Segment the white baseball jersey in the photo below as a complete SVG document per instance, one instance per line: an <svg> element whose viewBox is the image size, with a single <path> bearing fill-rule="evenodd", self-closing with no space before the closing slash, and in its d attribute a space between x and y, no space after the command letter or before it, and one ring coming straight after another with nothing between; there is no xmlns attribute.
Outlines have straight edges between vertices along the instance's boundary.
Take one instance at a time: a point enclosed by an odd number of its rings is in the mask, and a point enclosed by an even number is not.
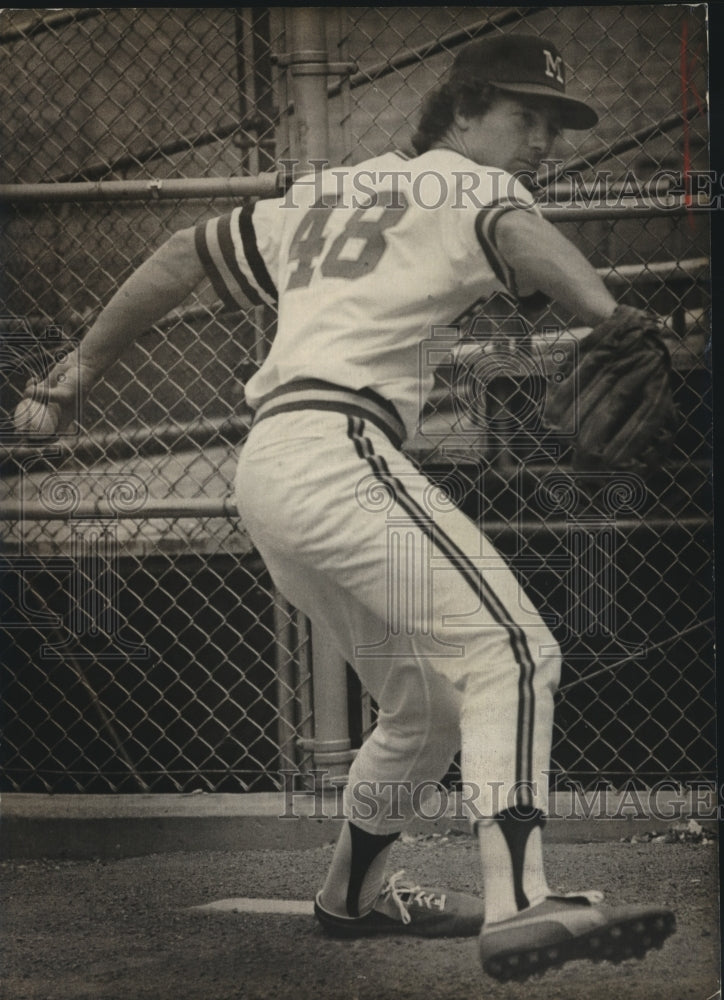
<svg viewBox="0 0 724 1000"><path fill-rule="evenodd" d="M436 326L453 325L475 302L502 291L516 294L515 277L496 249L496 221L510 208L532 208L532 196L509 173L484 167L449 149L435 149L411 160L398 153L388 153L352 167L333 169L295 183L284 198L260 201L196 227L197 250L220 298L230 304L278 303L278 329L269 356L245 389L251 408L280 386L306 379L320 380L353 390L370 389L395 406L410 436L415 430L419 412L432 386L432 374L420 362L420 347Z"/></svg>

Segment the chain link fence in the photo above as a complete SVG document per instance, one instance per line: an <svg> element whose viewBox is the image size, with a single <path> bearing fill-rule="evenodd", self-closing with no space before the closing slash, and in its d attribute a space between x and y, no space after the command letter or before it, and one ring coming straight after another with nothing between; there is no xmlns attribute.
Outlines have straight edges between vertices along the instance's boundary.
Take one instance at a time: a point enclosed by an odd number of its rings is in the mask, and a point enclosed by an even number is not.
<svg viewBox="0 0 724 1000"><path fill-rule="evenodd" d="M88 400L78 437L29 445L15 438L9 418L23 384L81 335L119 284L173 231L230 209L234 192L274 193L277 163L296 153L293 12L282 8L82 9L2 15L4 237L2 443L6 507L3 553L3 788L24 791L258 791L279 788L287 775L346 760L374 722L374 706L347 670L348 711L335 744L320 722L318 657L308 623L278 596L237 518L231 495L236 456L250 423L243 390L274 334L274 313L262 306L241 313L220 309L205 289L135 343ZM545 385L565 364L582 323L556 309L521 317L501 302L470 314L460 343L431 340L427 357L437 380L409 452L475 517L510 560L564 648L564 675L557 713L553 765L560 778L587 784L711 780L714 774L714 684L712 647L708 222L694 183L707 170L705 13L703 7L638 6L570 8L326 8L328 149L332 163L355 163L390 148L408 148L420 103L465 40L498 31L536 33L553 38L575 71L569 85L600 112L594 133L564 135L554 153L569 169L550 168L539 193L545 210L601 272L619 301L652 308L666 324L681 422L670 461L645 482L629 474L584 477L572 470L566 442L541 434L539 416Z"/></svg>

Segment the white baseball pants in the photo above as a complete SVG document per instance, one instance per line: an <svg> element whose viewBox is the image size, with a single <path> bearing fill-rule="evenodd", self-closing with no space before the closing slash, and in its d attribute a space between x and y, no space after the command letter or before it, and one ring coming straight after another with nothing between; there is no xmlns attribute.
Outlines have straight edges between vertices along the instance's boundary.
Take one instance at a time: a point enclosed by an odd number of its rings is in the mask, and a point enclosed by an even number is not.
<svg viewBox="0 0 724 1000"><path fill-rule="evenodd" d="M340 653L351 664L379 706L378 724L352 764L345 800L347 815L368 832L382 834L401 830L414 814L416 787L442 779L460 746L465 797L471 822L515 805L546 810L554 695L560 672L560 652L549 630L525 596L514 575L477 526L424 477L375 424L357 415L308 409L272 415L254 426L242 451L235 482L241 518L280 592L314 622L324 623L336 639ZM365 810L355 810L357 788L364 788ZM390 809L390 787L396 788L395 808Z"/></svg>

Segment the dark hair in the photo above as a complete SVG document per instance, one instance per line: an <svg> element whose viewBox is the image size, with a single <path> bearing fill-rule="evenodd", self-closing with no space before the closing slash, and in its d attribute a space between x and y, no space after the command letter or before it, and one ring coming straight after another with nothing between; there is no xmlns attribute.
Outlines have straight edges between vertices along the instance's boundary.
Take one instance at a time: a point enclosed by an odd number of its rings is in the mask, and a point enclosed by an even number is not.
<svg viewBox="0 0 724 1000"><path fill-rule="evenodd" d="M443 137L453 122L456 110L470 116L483 115L492 104L496 91L495 87L489 84L472 84L457 80L444 82L440 87L427 96L423 104L419 122L411 143L418 155L427 151Z"/></svg>

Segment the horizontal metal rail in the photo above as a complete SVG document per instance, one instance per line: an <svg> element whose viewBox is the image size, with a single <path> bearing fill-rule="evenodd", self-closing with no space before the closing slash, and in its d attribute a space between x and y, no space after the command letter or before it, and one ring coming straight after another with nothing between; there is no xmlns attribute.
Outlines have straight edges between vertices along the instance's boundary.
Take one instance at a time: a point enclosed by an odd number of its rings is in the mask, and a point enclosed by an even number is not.
<svg viewBox="0 0 724 1000"><path fill-rule="evenodd" d="M672 171L660 176L655 175L642 183L636 178L636 189L633 188L633 181L607 181L604 187L598 179L585 181L576 173L574 177L564 175L552 184L545 182L540 185L543 203L551 205L564 204L571 201L616 203L625 198L642 197L653 191L657 198L676 197L684 193L679 181L680 174Z"/></svg>
<svg viewBox="0 0 724 1000"><path fill-rule="evenodd" d="M75 519L111 516L120 520L131 519L135 520L172 519L185 517L214 518L239 517L233 497L206 498L146 499L141 507L119 513L102 500L82 501L71 511L66 510L52 511L40 501L30 501L26 503L14 502L12 506L5 504L0 505L0 520L11 521L67 521L71 522Z"/></svg>
<svg viewBox="0 0 724 1000"><path fill-rule="evenodd" d="M219 198L269 197L280 196L284 189L284 176L279 171L255 175L221 178L158 179L127 181L9 184L0 185L0 202L25 205L34 204L82 202L137 201L145 202ZM622 194L613 202L571 201L566 204L540 204L542 214L554 221L584 221L596 219L637 218L712 209L710 201L704 197L693 199L666 194L659 198L626 196Z"/></svg>
<svg viewBox="0 0 724 1000"><path fill-rule="evenodd" d="M107 501L100 499L80 501L72 511L50 509L40 501L4 501L0 506L0 521L72 521L76 519L109 516L122 520L144 520L189 517L214 518L238 518L239 514L233 496L214 498L192 498L148 499L136 509L121 512L111 509ZM710 526L704 515L688 515L675 518L660 516L610 519L612 526L628 532L642 529L656 531L685 528L692 529ZM558 518L549 521L512 523L504 520L485 520L484 529L486 534L497 537L544 532L564 533L569 530L574 515L571 519Z"/></svg>
<svg viewBox="0 0 724 1000"><path fill-rule="evenodd" d="M541 205L540 209L545 218L553 222L577 222L625 219L648 218L669 215L682 215L692 211L701 211L710 208L708 202L694 202L688 206L684 198L670 198L666 195L666 199L631 198L612 204L583 204L579 202L572 202L567 205Z"/></svg>
<svg viewBox="0 0 724 1000"><path fill-rule="evenodd" d="M153 202L158 201L215 198L271 197L282 192L279 172L255 175L230 177L135 180L124 181L68 182L0 185L0 201L20 204L58 202L135 201Z"/></svg>

